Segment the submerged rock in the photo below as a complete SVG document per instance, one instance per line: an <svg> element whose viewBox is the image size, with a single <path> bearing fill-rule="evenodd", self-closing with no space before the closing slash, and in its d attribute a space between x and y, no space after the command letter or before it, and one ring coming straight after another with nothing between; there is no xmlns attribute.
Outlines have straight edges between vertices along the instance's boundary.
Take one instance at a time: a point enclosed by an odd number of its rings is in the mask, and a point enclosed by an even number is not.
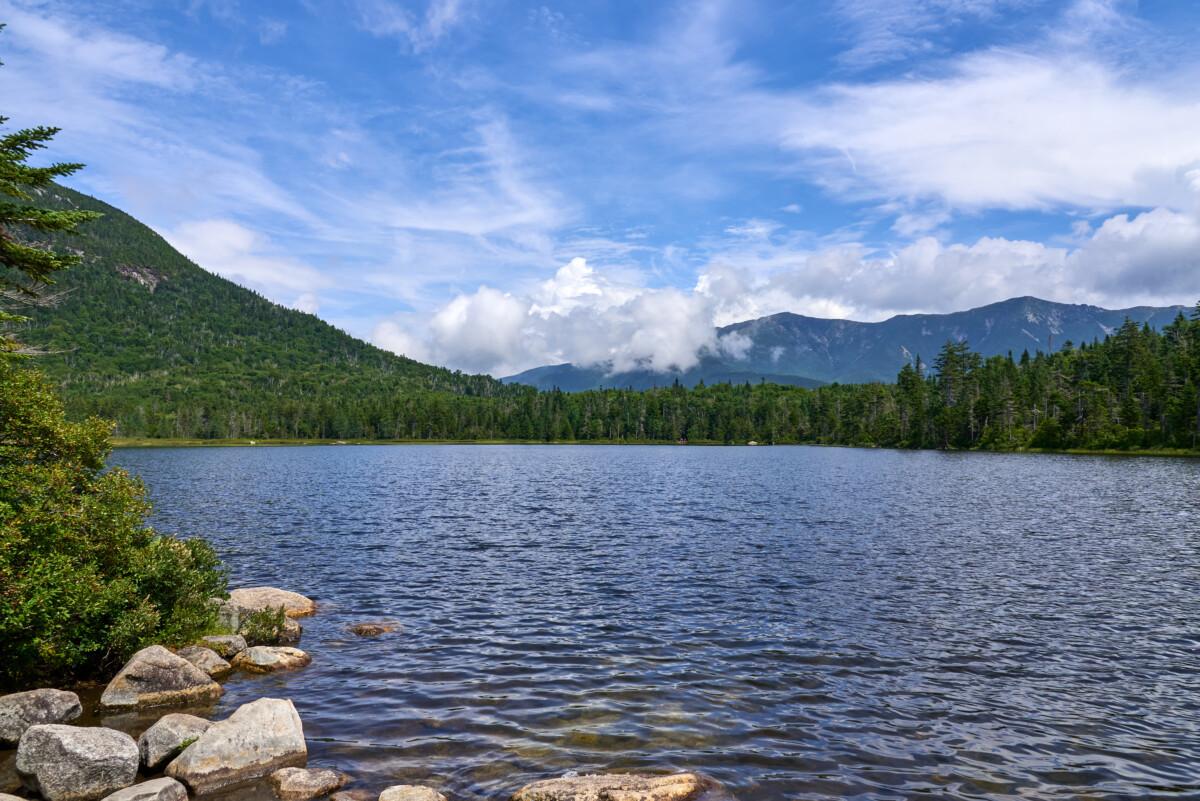
<svg viewBox="0 0 1200 801"><path fill-rule="evenodd" d="M166 777L162 777L126 788L106 797L103 801L187 801L188 797L186 788L176 780Z"/></svg>
<svg viewBox="0 0 1200 801"><path fill-rule="evenodd" d="M348 775L329 769L310 769L290 767L281 769L271 774L268 781L278 797L284 801L306 801L339 790L349 779Z"/></svg>
<svg viewBox="0 0 1200 801"><path fill-rule="evenodd" d="M151 773L159 772L172 760L213 725L211 721L188 714L175 713L164 716L143 733L137 741L141 764Z"/></svg>
<svg viewBox="0 0 1200 801"><path fill-rule="evenodd" d="M360 623L351 627L351 632L360 637L374 637L391 631L395 628L393 625L372 623Z"/></svg>
<svg viewBox="0 0 1200 801"><path fill-rule="evenodd" d="M101 706L108 709L117 709L140 706L154 706L215 700L223 694L223 689L205 673L190 662L160 646L154 645L137 652L108 685L100 699Z"/></svg>
<svg viewBox="0 0 1200 801"><path fill-rule="evenodd" d="M329 801L377 801L377 795L369 791L362 789L354 789L338 791L329 796ZM1 797L0 801L4 801Z"/></svg>
<svg viewBox="0 0 1200 801"><path fill-rule="evenodd" d="M39 689L0 697L0 747L15 747L24 733L33 725L58 724L66 723L79 717L82 711L80 699L75 693L53 689Z"/></svg>
<svg viewBox="0 0 1200 801"><path fill-rule="evenodd" d="M229 659L247 648L246 640L240 635L233 635L210 635L202 638L200 644L211 649L224 659Z"/></svg>
<svg viewBox="0 0 1200 801"><path fill-rule="evenodd" d="M184 783L195 793L203 793L228 784L269 775L283 767L304 767L308 758L301 720L290 700L263 698L239 707L228 719L216 722L167 766L165 774Z"/></svg>
<svg viewBox="0 0 1200 801"><path fill-rule="evenodd" d="M275 610L283 607L286 615L291 618L302 618L316 613L316 604L310 599L297 593L270 587L254 587L232 590L229 601L236 605L253 610L268 608Z"/></svg>
<svg viewBox="0 0 1200 801"><path fill-rule="evenodd" d="M670 775L587 775L545 780L528 784L512 796L510 801L692 801L721 786L715 780L702 774L689 772Z"/></svg>
<svg viewBox="0 0 1200 801"><path fill-rule="evenodd" d="M385 789L380 795L378 801L447 801L445 796L428 787L416 785L397 785Z"/></svg>
<svg viewBox="0 0 1200 801"><path fill-rule="evenodd" d="M177 651L176 655L184 658L202 671L211 678L215 679L228 673L232 670L232 665L210 648L202 646L188 646Z"/></svg>
<svg viewBox="0 0 1200 801"><path fill-rule="evenodd" d="M283 647L256 646L247 649L236 656L233 661L233 667L252 673L267 673L301 668L311 663L311 657L305 652L295 648Z"/></svg>
<svg viewBox="0 0 1200 801"><path fill-rule="evenodd" d="M138 768L138 748L133 739L124 733L101 727L77 727L58 724L49 724L30 727L22 737L17 752L16 769L24 787L39 794L48 801L93 801L133 784Z"/></svg>

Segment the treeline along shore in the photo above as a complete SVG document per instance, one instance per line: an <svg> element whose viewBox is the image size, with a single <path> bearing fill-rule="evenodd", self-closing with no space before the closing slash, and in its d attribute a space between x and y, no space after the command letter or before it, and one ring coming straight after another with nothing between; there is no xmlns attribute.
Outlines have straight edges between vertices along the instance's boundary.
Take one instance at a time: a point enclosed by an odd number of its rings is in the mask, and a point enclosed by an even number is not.
<svg viewBox="0 0 1200 801"><path fill-rule="evenodd" d="M192 398L184 388L165 390L159 398L122 403L118 397L67 397L68 411L76 418L94 414L116 421L116 435L141 438L450 441L635 442L810 444L922 448L1135 450L1196 448L1200 431L1200 304L1190 320L1182 315L1160 331L1129 322L1100 342L1063 345L1057 352L984 357L970 350L969 343L947 343L928 363L919 356L901 370L894 383L837 384L811 389L763 383L688 387L676 385L643 391L613 388L577 393L527 391L489 396L432 391L368 392L354 397L333 389L312 394L266 393L250 397Z"/></svg>

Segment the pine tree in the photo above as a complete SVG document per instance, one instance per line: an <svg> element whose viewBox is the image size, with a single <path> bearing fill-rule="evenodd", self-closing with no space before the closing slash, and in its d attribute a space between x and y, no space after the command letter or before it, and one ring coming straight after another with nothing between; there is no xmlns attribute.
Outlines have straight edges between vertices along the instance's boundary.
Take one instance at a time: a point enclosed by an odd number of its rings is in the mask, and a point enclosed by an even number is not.
<svg viewBox="0 0 1200 801"><path fill-rule="evenodd" d="M96 212L77 210L50 210L4 199L0 204L0 269L0 301L33 304L44 298L42 290L53 283L52 274L80 261L78 256L59 253L22 242L19 233L39 233L72 232L80 223L100 217ZM50 184L54 179L71 175L84 165L76 163L55 163L47 167L31 167L26 162L34 151L44 148L60 129L40 126L0 136L0 193L19 201L31 200L27 190L37 190ZM0 355L11 355L20 346L5 333L0 333ZM25 318L0 310L0 324L18 322ZM0 115L0 128L9 118Z"/></svg>

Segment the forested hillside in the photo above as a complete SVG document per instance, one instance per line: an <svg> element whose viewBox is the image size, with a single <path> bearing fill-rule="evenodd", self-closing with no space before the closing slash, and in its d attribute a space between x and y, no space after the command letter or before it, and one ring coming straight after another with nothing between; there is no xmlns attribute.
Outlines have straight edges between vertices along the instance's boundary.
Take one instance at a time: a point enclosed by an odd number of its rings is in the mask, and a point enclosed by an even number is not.
<svg viewBox="0 0 1200 801"><path fill-rule="evenodd" d="M41 205L101 211L105 217L79 227L83 235L36 236L26 231L29 240L82 254L84 262L56 275L57 289L66 291L57 306L23 311L31 320L16 331L20 341L52 352L35 361L57 387L72 418L96 414L115 420L119 434L166 437L237 437L259 435L268 428L286 434L268 421L287 418L292 435L334 434L327 421L348 420L356 403L379 403L398 394L429 391L490 397L521 395L530 390L505 385L487 376L472 376L425 365L370 346L310 315L277 305L248 290L196 267L149 228L114 207L67 188L57 187L36 197Z"/></svg>

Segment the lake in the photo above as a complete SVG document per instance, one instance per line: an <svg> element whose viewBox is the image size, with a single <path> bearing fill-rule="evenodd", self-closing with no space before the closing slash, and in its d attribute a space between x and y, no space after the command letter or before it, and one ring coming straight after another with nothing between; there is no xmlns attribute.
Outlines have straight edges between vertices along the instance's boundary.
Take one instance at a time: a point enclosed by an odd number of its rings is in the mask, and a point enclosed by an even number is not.
<svg viewBox="0 0 1200 801"><path fill-rule="evenodd" d="M567 772L699 769L723 781L739 800L802 799L1200 797L1200 460L766 447L430 446L120 450L112 458L149 484L160 531L209 537L232 568L231 586L267 584L304 593L321 603L300 644L315 660L307 669L277 676L231 678L216 715L263 695L293 699L303 719L312 766L337 767L374 791L394 783L428 783L455 799L504 798L526 782ZM354 637L348 625L381 620L398 622L396 631L373 639Z"/></svg>

